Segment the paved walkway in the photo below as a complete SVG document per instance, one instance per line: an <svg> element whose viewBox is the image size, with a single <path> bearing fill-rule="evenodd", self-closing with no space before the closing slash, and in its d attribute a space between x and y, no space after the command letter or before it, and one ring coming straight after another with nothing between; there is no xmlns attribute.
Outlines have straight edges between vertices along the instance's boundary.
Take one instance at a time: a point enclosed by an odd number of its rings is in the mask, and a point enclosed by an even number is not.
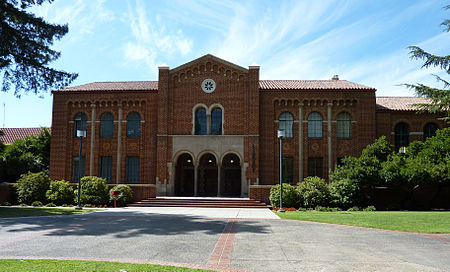
<svg viewBox="0 0 450 272"><path fill-rule="evenodd" d="M125 208L73 216L37 217L0 219L0 258L44 258L67 259L108 260L129 262L165 264L226 271L450 271L450 235L426 235L288 220L280 220L269 210L258 215L260 209L232 209L228 210L201 208Z"/></svg>

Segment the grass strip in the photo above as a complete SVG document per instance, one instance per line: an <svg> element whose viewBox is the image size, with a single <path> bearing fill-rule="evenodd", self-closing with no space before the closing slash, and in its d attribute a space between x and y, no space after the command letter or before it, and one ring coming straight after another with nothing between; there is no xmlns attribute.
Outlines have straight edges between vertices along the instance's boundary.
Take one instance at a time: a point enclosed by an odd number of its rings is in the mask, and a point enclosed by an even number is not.
<svg viewBox="0 0 450 272"><path fill-rule="evenodd" d="M67 215L80 214L93 211L97 211L100 209L87 209L77 210L73 208L52 208L30 207L0 207L0 218L20 217L37 216L48 216L63 215Z"/></svg>
<svg viewBox="0 0 450 272"><path fill-rule="evenodd" d="M146 264L123 263L119 262L93 261L69 260L58 260L44 259L40 260L22 259L0 259L0 270L6 272L12 271L17 272L27 272L31 271L36 272L71 271L96 272L125 271L130 272L153 271L157 272L176 271L211 271L209 270L203 270L179 267L158 265Z"/></svg>
<svg viewBox="0 0 450 272"><path fill-rule="evenodd" d="M284 213L277 213L282 219L289 219L337 224L357 226L410 232L427 233L450 233L450 212L446 211L419 212L411 211L387 211L365 212L360 211L356 212L352 212L344 211L340 212L294 211L288 211Z"/></svg>

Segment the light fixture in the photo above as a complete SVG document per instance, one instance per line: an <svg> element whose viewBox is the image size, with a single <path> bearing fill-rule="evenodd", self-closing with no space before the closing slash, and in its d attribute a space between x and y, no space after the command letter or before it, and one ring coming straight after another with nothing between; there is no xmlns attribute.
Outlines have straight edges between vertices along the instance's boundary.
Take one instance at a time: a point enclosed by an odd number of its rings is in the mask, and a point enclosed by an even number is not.
<svg viewBox="0 0 450 272"><path fill-rule="evenodd" d="M208 160L209 163L213 163L212 162L211 158L210 160Z"/></svg>
<svg viewBox="0 0 450 272"><path fill-rule="evenodd" d="M189 163L192 161L189 159L186 161Z"/></svg>
<svg viewBox="0 0 450 272"><path fill-rule="evenodd" d="M230 163L234 163L234 159L233 161L231 158Z"/></svg>

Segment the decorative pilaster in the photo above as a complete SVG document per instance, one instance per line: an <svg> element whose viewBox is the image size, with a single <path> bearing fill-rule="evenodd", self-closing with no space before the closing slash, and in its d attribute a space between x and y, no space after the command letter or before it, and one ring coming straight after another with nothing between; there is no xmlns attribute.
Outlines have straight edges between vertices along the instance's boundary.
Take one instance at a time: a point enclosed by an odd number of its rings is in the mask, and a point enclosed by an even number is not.
<svg viewBox="0 0 450 272"><path fill-rule="evenodd" d="M328 166L329 174L331 173L332 169L332 103L328 103Z"/></svg>
<svg viewBox="0 0 450 272"><path fill-rule="evenodd" d="M220 197L221 195L220 188L221 190L221 164L219 163L217 163L218 176L217 177L218 182L217 185L217 196Z"/></svg>
<svg viewBox="0 0 450 272"><path fill-rule="evenodd" d="M89 175L92 176L95 174L93 172L94 168L94 154L95 136L95 122L96 110L96 106L95 104L91 104L92 111L91 112L91 133L90 152L90 160Z"/></svg>
<svg viewBox="0 0 450 272"><path fill-rule="evenodd" d="M122 114L123 114L122 110L122 106L123 105L119 104L118 115L118 133L117 140L118 138L117 147L117 157L116 176L116 183L118 184L120 183L121 173L121 142L122 135L121 137L122 131Z"/></svg>
<svg viewBox="0 0 450 272"><path fill-rule="evenodd" d="M303 180L303 105L301 102L299 105L299 182L302 182Z"/></svg>
<svg viewBox="0 0 450 272"><path fill-rule="evenodd" d="M196 161L194 164L194 196L197 196L198 194L198 164Z"/></svg>

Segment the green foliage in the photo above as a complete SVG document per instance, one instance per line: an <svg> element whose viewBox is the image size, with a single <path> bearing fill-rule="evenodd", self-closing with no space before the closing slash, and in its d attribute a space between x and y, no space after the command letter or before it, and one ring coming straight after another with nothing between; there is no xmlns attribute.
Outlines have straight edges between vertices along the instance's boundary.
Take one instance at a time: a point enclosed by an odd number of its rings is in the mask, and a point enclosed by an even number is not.
<svg viewBox="0 0 450 272"><path fill-rule="evenodd" d="M372 205L370 206L369 206L363 209L364 212L367 212L376 211L376 207Z"/></svg>
<svg viewBox="0 0 450 272"><path fill-rule="evenodd" d="M30 172L48 171L49 167L50 153L50 145L51 135L47 128L43 128L42 132L37 136L28 137L24 140L18 139L12 144L6 147L0 155L0 182L14 182L23 174Z"/></svg>
<svg viewBox="0 0 450 272"><path fill-rule="evenodd" d="M96 205L102 205L107 204L109 199L108 196L109 190L105 179L93 176L86 176L81 179L81 202L85 207L87 204ZM75 192L75 203L77 200L78 188Z"/></svg>
<svg viewBox="0 0 450 272"><path fill-rule="evenodd" d="M330 178L331 182L330 189L334 205L344 208L348 208L352 206L366 206L370 204L370 199L371 193L374 187L384 185L385 181L380 173L383 167L383 162L387 160L392 150L392 145L386 141L385 135L377 139L374 143L369 145L362 151L362 155L358 158L348 157L343 160L343 165L339 166L331 173Z"/></svg>
<svg viewBox="0 0 450 272"><path fill-rule="evenodd" d="M288 208L292 207L297 208L299 207L299 196L297 191L295 187L289 184L285 183L283 183L283 196L282 203L283 207L287 207ZM272 207L279 207L280 199L280 186L279 184L271 187L269 200L270 199Z"/></svg>
<svg viewBox="0 0 450 272"><path fill-rule="evenodd" d="M50 48L55 40L61 39L68 31L68 25L49 24L42 19L27 11L30 7L42 4L46 0L30 1L4 0L0 2L1 17L0 15L1 34L0 67L0 78L2 78L2 92L8 92L14 85L14 93L18 98L24 92L32 91L36 94L50 90L59 89L69 85L77 76L77 74L71 74L63 71L59 71L49 67L49 63L56 60L60 57L60 52L55 51Z"/></svg>
<svg viewBox="0 0 450 272"><path fill-rule="evenodd" d="M445 115L442 119L450 123L450 82L437 75L434 75L437 80L443 84L443 88L442 89L430 87L423 84L404 84L407 88L414 90L416 94L421 97L425 97L429 99L431 103L417 104L419 111L420 112L441 113ZM444 56L439 56L425 51L417 46L409 46L411 60L412 59L419 59L424 60L423 68L438 67L448 75L450 74L450 55ZM450 22L447 18L441 25L445 27L444 31L449 32L450 28ZM450 4L443 8L446 9L450 9Z"/></svg>
<svg viewBox="0 0 450 272"><path fill-rule="evenodd" d="M43 205L44 204L40 201L34 201L31 205L31 206L38 207L42 207Z"/></svg>
<svg viewBox="0 0 450 272"><path fill-rule="evenodd" d="M358 206L354 206L348 209L346 210L349 211L360 211L360 208Z"/></svg>
<svg viewBox="0 0 450 272"><path fill-rule="evenodd" d="M51 202L51 203L46 204L45 207L56 207L57 205Z"/></svg>
<svg viewBox="0 0 450 272"><path fill-rule="evenodd" d="M114 203L114 198L111 193L114 191L119 191L121 192L119 196L117 197L116 201L116 205L119 206L124 206L127 204L132 202L133 200L133 192L129 185L116 185L109 191L109 195L110 203Z"/></svg>
<svg viewBox="0 0 450 272"><path fill-rule="evenodd" d="M318 206L328 206L330 203L330 192L327 183L323 179L319 177L314 176L305 178L303 182L299 183L297 187L298 194L299 196L300 206L308 208L312 208Z"/></svg>
<svg viewBox="0 0 450 272"><path fill-rule="evenodd" d="M47 190L46 195L47 199L52 202L59 206L65 204L73 204L74 198L74 191L72 186L67 182L63 180L59 181L51 181L49 188L49 190Z"/></svg>
<svg viewBox="0 0 450 272"><path fill-rule="evenodd" d="M40 201L46 203L46 192L49 188L50 183L50 179L47 173L43 172L33 173L23 174L20 178L15 185L17 193L17 197L20 204L30 204L35 201Z"/></svg>
<svg viewBox="0 0 450 272"><path fill-rule="evenodd" d="M11 203L7 202L3 202L0 206L11 206Z"/></svg>

